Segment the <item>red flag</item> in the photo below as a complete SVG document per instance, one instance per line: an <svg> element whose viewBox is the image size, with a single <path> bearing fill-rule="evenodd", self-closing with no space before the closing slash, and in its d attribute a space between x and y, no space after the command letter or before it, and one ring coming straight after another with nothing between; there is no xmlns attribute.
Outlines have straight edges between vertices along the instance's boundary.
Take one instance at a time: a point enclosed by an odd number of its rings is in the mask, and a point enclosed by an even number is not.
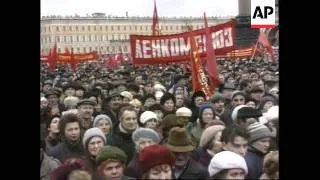
<svg viewBox="0 0 320 180"><path fill-rule="evenodd" d="M204 14L204 18L206 34L206 45L205 43L206 49L206 66L207 72L210 78L209 78L211 86L211 90L212 88L213 90L217 87L219 83L218 68L216 60L216 58L212 43L212 39L211 35L209 31L206 15L205 11Z"/></svg>
<svg viewBox="0 0 320 180"><path fill-rule="evenodd" d="M55 42L53 49L50 48L50 51L48 57L49 68L50 72L53 72L56 66L56 59L57 55L56 48L57 50L57 45Z"/></svg>
<svg viewBox="0 0 320 180"><path fill-rule="evenodd" d="M210 98L212 96L213 92L210 87L204 72L204 69L200 60L200 56L199 54L197 45L193 34L191 30L190 31L190 51L192 70L192 77L193 92L202 91L203 91L206 96L206 99Z"/></svg>
<svg viewBox="0 0 320 180"><path fill-rule="evenodd" d="M159 29L159 24L157 10L156 5L156 1L154 0L154 7L153 18L152 31L152 35L158 35L160 34Z"/></svg>
<svg viewBox="0 0 320 180"><path fill-rule="evenodd" d="M74 58L74 53L72 48L71 50L71 55L70 53L71 59L71 64L70 62L71 68L74 72L75 71L77 62L77 59Z"/></svg>
<svg viewBox="0 0 320 180"><path fill-rule="evenodd" d="M275 59L274 59L272 46L269 42L265 34L261 31L260 32L258 40L258 43L262 44L265 48L267 48L269 55L271 56L272 62L275 62Z"/></svg>

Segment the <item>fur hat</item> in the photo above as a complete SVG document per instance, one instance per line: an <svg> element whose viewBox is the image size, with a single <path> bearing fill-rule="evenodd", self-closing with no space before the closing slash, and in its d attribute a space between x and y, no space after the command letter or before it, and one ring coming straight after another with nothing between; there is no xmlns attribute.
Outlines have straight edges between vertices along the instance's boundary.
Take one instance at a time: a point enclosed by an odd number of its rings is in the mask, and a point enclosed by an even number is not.
<svg viewBox="0 0 320 180"><path fill-rule="evenodd" d="M270 109L259 118L259 122L263 123L261 124L266 124L271 121L275 121L279 119L279 106L272 106Z"/></svg>
<svg viewBox="0 0 320 180"><path fill-rule="evenodd" d="M193 151L196 148L192 143L191 139L185 128L175 127L170 130L167 143L164 145L167 147L173 152L189 152Z"/></svg>
<svg viewBox="0 0 320 180"><path fill-rule="evenodd" d="M102 120L106 120L110 126L111 128L113 126L112 121L110 117L104 114L99 114L101 115L98 115L94 118L93 127L97 127L100 121Z"/></svg>
<svg viewBox="0 0 320 180"><path fill-rule="evenodd" d="M167 164L172 167L174 165L175 161L175 157L173 153L166 147L161 145L155 144L157 145L152 145L145 148L140 152L138 162L141 168L142 172L145 172L154 167L158 165Z"/></svg>
<svg viewBox="0 0 320 180"><path fill-rule="evenodd" d="M83 145L86 149L87 147L87 145L91 138L96 137L100 137L104 142L105 145L107 143L106 138L103 132L98 128L94 127L95 128L91 128L85 131L83 138Z"/></svg>
<svg viewBox="0 0 320 180"><path fill-rule="evenodd" d="M204 97L202 98L206 99L205 93L202 91L198 91L194 93L193 93L192 97L192 101L194 101L196 97Z"/></svg>
<svg viewBox="0 0 320 180"><path fill-rule="evenodd" d="M211 126L205 129L202 134L200 140L199 147L205 147L210 143L211 143L214 138L218 132L222 131L225 127L226 126L218 125L213 125L215 126Z"/></svg>
<svg viewBox="0 0 320 180"><path fill-rule="evenodd" d="M157 116L154 112L150 111L146 111L144 112L140 115L140 119L139 119L142 124L144 124L148 121L152 119L156 119L158 122L158 118Z"/></svg>
<svg viewBox="0 0 320 180"><path fill-rule="evenodd" d="M250 135L249 144L250 144L260 139L268 137L272 137L271 131L270 131L268 127L267 127L261 123L259 122L255 122L257 123L250 124L248 127L248 131Z"/></svg>
<svg viewBox="0 0 320 180"><path fill-rule="evenodd" d="M237 114L237 118L243 118L241 119L252 118L257 118L261 116L262 115L260 111L257 110L252 108L253 107L243 107L239 109Z"/></svg>
<svg viewBox="0 0 320 180"><path fill-rule="evenodd" d="M218 153L212 158L208 167L208 171L210 176L211 177L223 170L226 169L243 169L245 173L246 176L248 172L248 170L245 159L240 155L230 151L223 151Z"/></svg>
<svg viewBox="0 0 320 180"><path fill-rule="evenodd" d="M124 91L119 94L123 97L124 97L128 98L130 101L134 98L133 97L132 93L128 92L129 91Z"/></svg>
<svg viewBox="0 0 320 180"><path fill-rule="evenodd" d="M64 104L68 107L76 107L79 101L80 101L78 97L72 96L68 96L70 97L66 97L64 100Z"/></svg>
<svg viewBox="0 0 320 180"><path fill-rule="evenodd" d="M98 153L96 157L96 162L98 166L103 162L110 159L114 160L118 160L124 164L127 162L127 156L123 150L119 148L114 146L107 145L102 147L101 148Z"/></svg>
<svg viewBox="0 0 320 180"><path fill-rule="evenodd" d="M152 139L154 143L158 144L160 141L160 137L157 132L152 129L148 128L137 128L132 134L132 138L133 142L135 142L139 140L141 138L147 138Z"/></svg>
<svg viewBox="0 0 320 180"><path fill-rule="evenodd" d="M233 109L233 110L231 114L232 119L234 120L232 121L236 121L238 114L239 109L243 108L244 107L249 107L245 105L239 105L237 106Z"/></svg>
<svg viewBox="0 0 320 180"><path fill-rule="evenodd" d="M214 103L221 100L222 101L224 101L224 99L221 94L218 94L216 93L212 96L211 101L213 103Z"/></svg>
<svg viewBox="0 0 320 180"><path fill-rule="evenodd" d="M190 109L185 107L180 107L182 108L177 109L176 114L177 117L191 117L192 115L192 111Z"/></svg>

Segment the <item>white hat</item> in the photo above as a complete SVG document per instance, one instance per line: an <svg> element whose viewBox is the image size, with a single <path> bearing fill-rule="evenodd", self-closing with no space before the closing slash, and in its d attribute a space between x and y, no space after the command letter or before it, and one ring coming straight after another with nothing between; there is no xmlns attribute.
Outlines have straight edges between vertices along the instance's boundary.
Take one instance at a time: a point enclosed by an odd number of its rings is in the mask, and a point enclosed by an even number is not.
<svg viewBox="0 0 320 180"><path fill-rule="evenodd" d="M166 90L166 89L163 85L159 84L155 84L153 87L155 91L157 91L161 90L165 92Z"/></svg>
<svg viewBox="0 0 320 180"><path fill-rule="evenodd" d="M261 124L266 124L271 121L277 120L279 117L279 106L271 106L273 107L269 108L267 112L263 114L264 115L259 118L259 122L263 123Z"/></svg>
<svg viewBox="0 0 320 180"><path fill-rule="evenodd" d="M248 171L248 169L244 158L238 154L235 153L230 151L223 151L218 153L212 158L208 167L208 171L210 176L211 177L216 174L225 169L242 169L245 171L245 175L247 175Z"/></svg>
<svg viewBox="0 0 320 180"><path fill-rule="evenodd" d="M120 93L120 95L127 98L131 101L133 98L133 97L132 93L131 93L127 91L124 91Z"/></svg>
<svg viewBox="0 0 320 180"><path fill-rule="evenodd" d="M176 114L177 117L191 117L192 115L192 111L190 109L185 107L180 107L182 108L177 109Z"/></svg>
<svg viewBox="0 0 320 180"><path fill-rule="evenodd" d="M140 117L140 122L143 124L145 124L148 120L152 119L156 119L158 121L157 115L153 112L151 111L146 111L142 113Z"/></svg>
<svg viewBox="0 0 320 180"><path fill-rule="evenodd" d="M249 107L246 105L239 105L237 106L233 109L231 117L232 117L233 121L236 121L239 109L241 109L243 107Z"/></svg>

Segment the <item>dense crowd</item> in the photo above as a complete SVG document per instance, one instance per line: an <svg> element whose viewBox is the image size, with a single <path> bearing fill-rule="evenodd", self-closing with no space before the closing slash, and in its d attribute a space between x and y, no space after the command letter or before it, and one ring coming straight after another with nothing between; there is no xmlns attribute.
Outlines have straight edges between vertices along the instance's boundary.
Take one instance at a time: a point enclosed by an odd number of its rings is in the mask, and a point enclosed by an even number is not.
<svg viewBox="0 0 320 180"><path fill-rule="evenodd" d="M216 88L212 97L207 98L202 91L192 92L192 75L190 67L179 64L145 65L135 66L127 62L112 68L106 67L104 62L100 61L78 64L74 71L67 65L57 65L54 72L49 72L48 64L41 64L40 101L40 146L40 180L66 180L149 179L278 179L278 74L278 64L273 64L260 59L246 60L218 60L218 64L220 84Z"/></svg>

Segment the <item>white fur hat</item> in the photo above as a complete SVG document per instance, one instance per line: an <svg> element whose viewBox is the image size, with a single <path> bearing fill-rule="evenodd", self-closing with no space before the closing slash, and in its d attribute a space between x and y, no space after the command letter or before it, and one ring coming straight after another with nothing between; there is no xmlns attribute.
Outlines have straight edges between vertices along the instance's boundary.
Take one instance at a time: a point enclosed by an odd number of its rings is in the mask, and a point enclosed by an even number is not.
<svg viewBox="0 0 320 180"><path fill-rule="evenodd" d="M140 117L140 122L143 124L145 124L148 120L152 119L156 119L158 122L158 118L157 116L154 112L150 111L146 111L142 113Z"/></svg>
<svg viewBox="0 0 320 180"><path fill-rule="evenodd" d="M180 107L182 108L177 109L176 114L177 117L191 117L192 115L192 111L190 109L185 107Z"/></svg>
<svg viewBox="0 0 320 180"><path fill-rule="evenodd" d="M245 175L247 175L248 171L248 169L244 158L238 154L235 153L230 151L224 151L217 153L211 160L211 161L208 167L208 171L210 176L211 177L216 174L225 169L242 169L245 171Z"/></svg>
<svg viewBox="0 0 320 180"><path fill-rule="evenodd" d="M133 97L132 93L131 93L127 91L124 91L120 93L120 95L127 98L131 101L133 98Z"/></svg>
<svg viewBox="0 0 320 180"><path fill-rule="evenodd" d="M269 108L267 112L263 114L264 115L259 118L259 122L263 123L261 124L266 124L271 121L277 120L279 117L279 106L271 106L273 107Z"/></svg>

